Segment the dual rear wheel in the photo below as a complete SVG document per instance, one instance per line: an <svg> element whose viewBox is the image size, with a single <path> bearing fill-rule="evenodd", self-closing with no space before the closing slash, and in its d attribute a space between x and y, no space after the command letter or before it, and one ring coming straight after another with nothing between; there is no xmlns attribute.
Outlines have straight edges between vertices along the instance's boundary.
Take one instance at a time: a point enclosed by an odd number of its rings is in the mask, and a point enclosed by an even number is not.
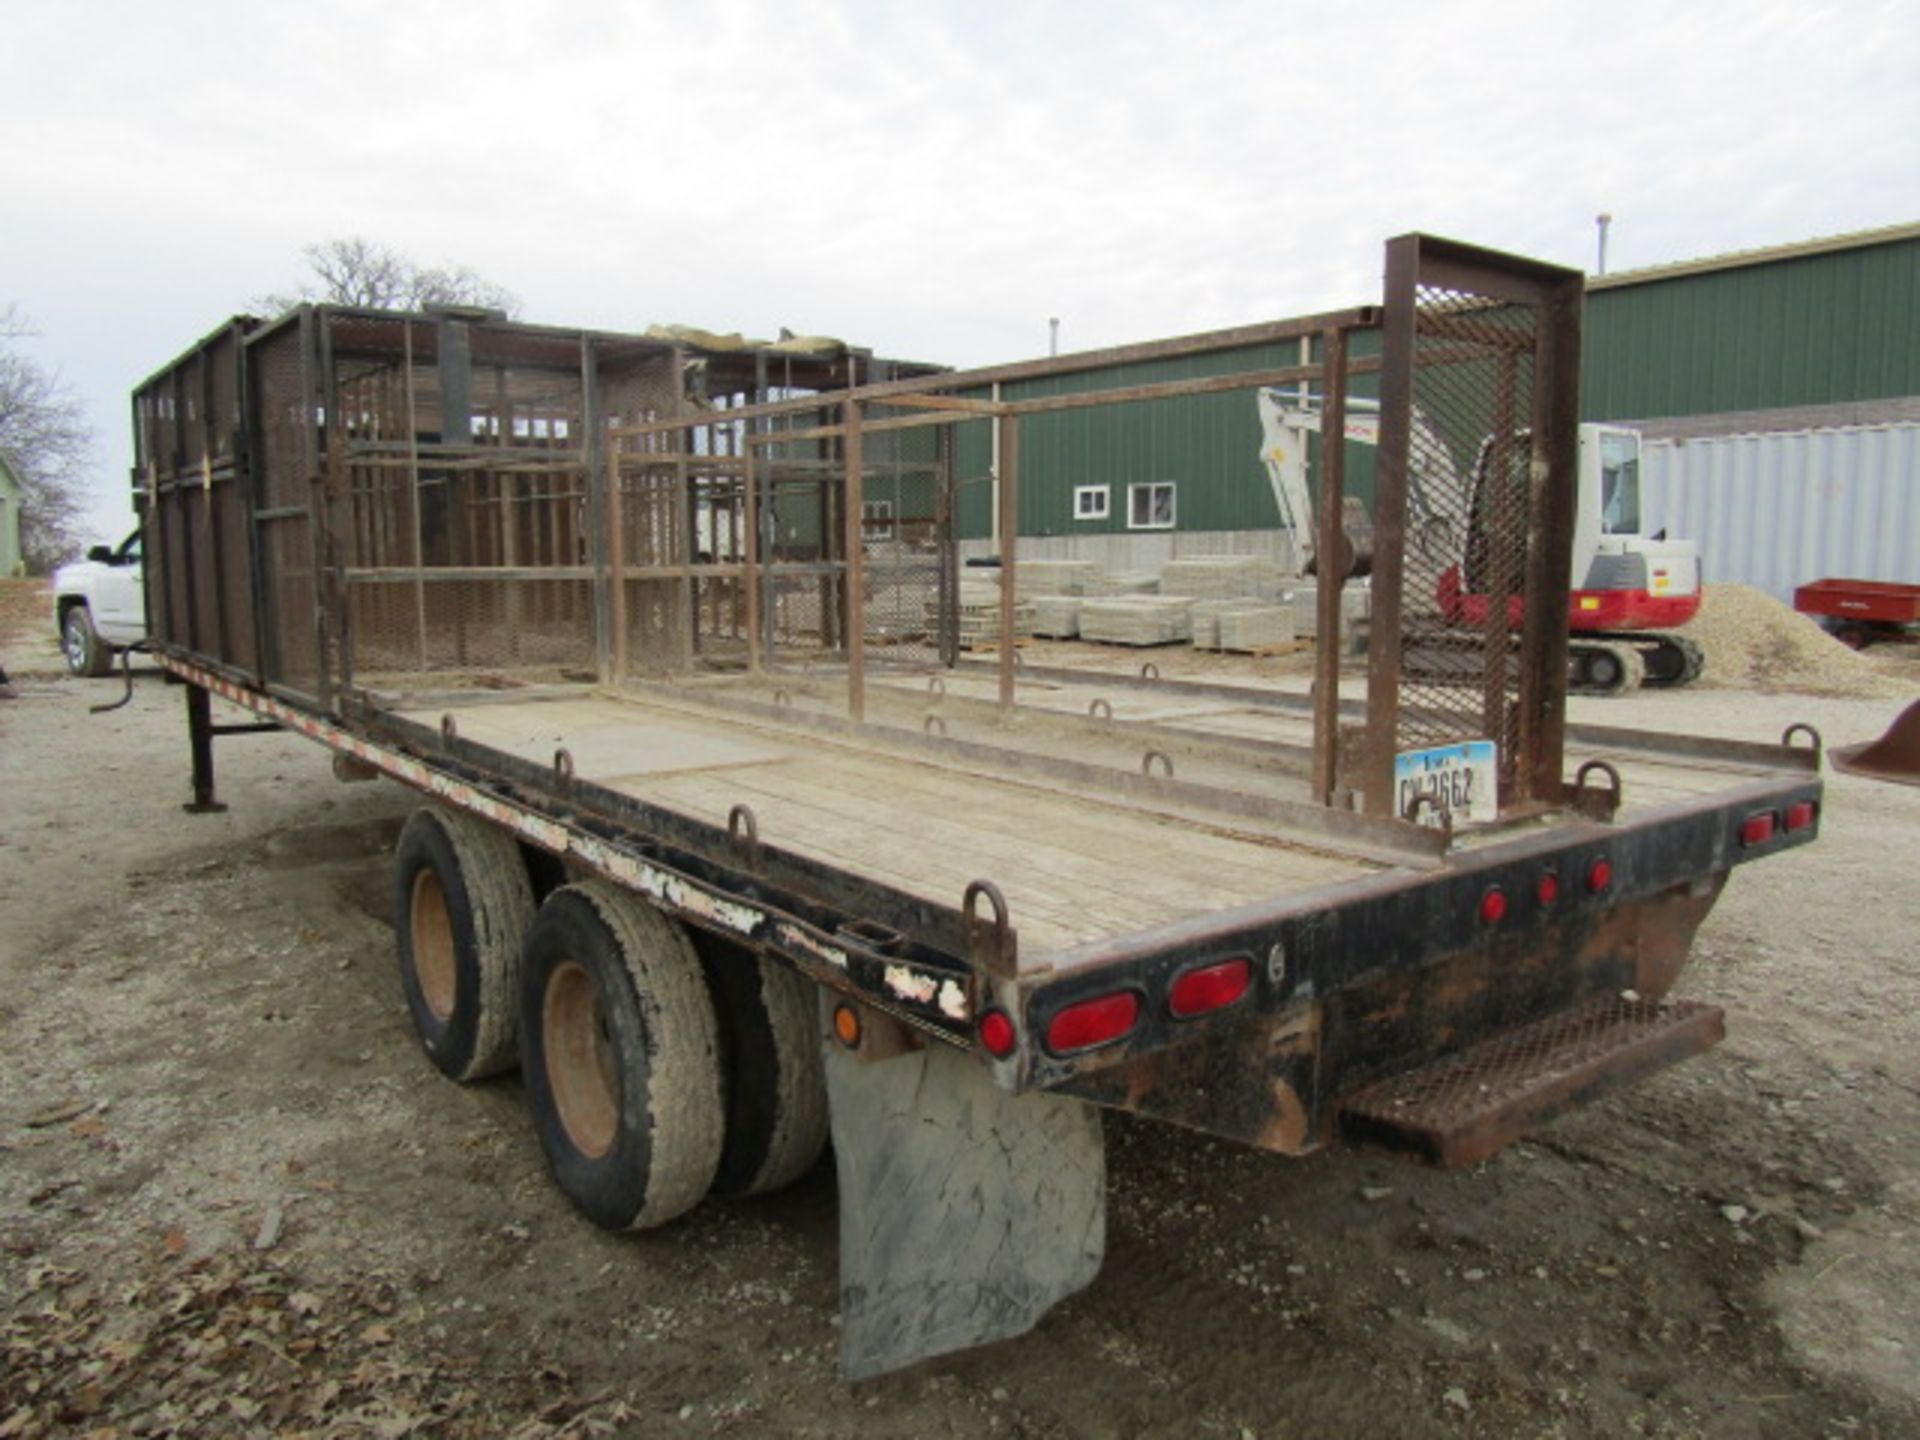
<svg viewBox="0 0 1920 1440"><path fill-rule="evenodd" d="M793 972L736 944L694 933L631 893L598 879L563 885L537 906L519 846L502 830L457 811L422 810L409 820L396 853L395 904L403 989L428 1057L455 1080L475 1079L519 1062L534 1125L556 1183L586 1215L607 1228L651 1228L684 1214L709 1193L759 1194L789 1183L811 1168L825 1145L827 1113L812 986Z"/></svg>

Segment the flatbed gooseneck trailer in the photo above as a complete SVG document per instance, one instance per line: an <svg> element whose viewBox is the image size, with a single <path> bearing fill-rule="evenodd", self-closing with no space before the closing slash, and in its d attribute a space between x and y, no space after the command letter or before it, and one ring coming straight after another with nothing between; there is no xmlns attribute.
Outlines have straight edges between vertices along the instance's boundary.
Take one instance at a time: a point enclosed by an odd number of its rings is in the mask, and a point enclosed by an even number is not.
<svg viewBox="0 0 1920 1440"><path fill-rule="evenodd" d="M770 1191L811 1167L831 1133L840 1179L843 1367L856 1378L1019 1333L1096 1276L1104 1248L1103 1108L1134 1111L1288 1155L1365 1142L1445 1165L1476 1162L1568 1106L1718 1041L1720 1012L1666 996L1732 867L1812 840L1822 803L1817 735L1752 746L1565 724L1565 682L1581 276L1427 236L1391 241L1383 305L963 373L888 361L827 341L758 346L687 334L628 336L533 327L468 310L409 315L320 306L224 326L140 387L134 403L154 650L187 694L195 805L214 806L213 741L228 731L275 724L328 745L342 779L390 777L423 795L395 855L395 914L403 991L428 1057L460 1081L518 1067L554 1178L585 1214L611 1228L664 1225L707 1197ZM1233 430L1254 388L1298 385L1324 397L1331 434L1350 393L1379 403L1372 611L1365 699L1340 697L1339 593L1324 587L1312 695L1042 668L1015 642L1021 469L1070 461L1077 409L1106 405ZM957 580L956 516L991 515L1002 561L993 615ZM1466 552L1492 601L1475 623L1442 605L1443 567ZM1343 479L1338 445L1321 456L1321 546L1337 542ZM964 607L998 642L984 658L957 653ZM213 695L253 713L247 725L214 724ZM1504 480L1447 491L1477 466Z"/></svg>

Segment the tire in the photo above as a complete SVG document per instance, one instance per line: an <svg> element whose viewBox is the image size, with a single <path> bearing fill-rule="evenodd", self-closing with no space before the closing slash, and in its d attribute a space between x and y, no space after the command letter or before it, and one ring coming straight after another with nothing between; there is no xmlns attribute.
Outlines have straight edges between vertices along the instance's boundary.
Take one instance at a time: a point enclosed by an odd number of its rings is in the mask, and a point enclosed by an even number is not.
<svg viewBox="0 0 1920 1440"><path fill-rule="evenodd" d="M462 1083L510 1070L516 1062L517 980L521 943L535 916L531 887L516 841L503 829L460 812L422 807L409 817L395 850L393 907L401 981L415 1029L429 1058L447 1076Z"/></svg>
<svg viewBox="0 0 1920 1440"><path fill-rule="evenodd" d="M786 1186L808 1172L819 1159L828 1138L828 1110L816 987L801 975L746 948L697 932L694 940L713 999L719 1033L726 1104L726 1134L721 1162L712 1186L714 1193L731 1197L764 1194Z"/></svg>
<svg viewBox="0 0 1920 1440"><path fill-rule="evenodd" d="M68 607L62 618L61 644L68 669L75 676L96 678L110 675L113 667L113 649L99 635L92 622L89 607L82 601Z"/></svg>
<svg viewBox="0 0 1920 1440"><path fill-rule="evenodd" d="M543 903L525 942L520 980L523 1077L532 1118L556 1184L586 1216L609 1230L648 1229L667 1223L693 1208L706 1195L720 1166L724 1146L725 1110L716 1019L700 962L683 928L642 901L600 880L556 889Z"/></svg>

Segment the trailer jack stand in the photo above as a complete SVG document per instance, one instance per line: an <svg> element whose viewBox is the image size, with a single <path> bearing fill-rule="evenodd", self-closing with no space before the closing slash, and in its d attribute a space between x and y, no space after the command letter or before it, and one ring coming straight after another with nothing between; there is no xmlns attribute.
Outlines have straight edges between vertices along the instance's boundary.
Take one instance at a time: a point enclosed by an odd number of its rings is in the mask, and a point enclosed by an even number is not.
<svg viewBox="0 0 1920 1440"><path fill-rule="evenodd" d="M228 806L217 799L215 791L213 752L213 741L216 736L277 731L283 727L273 722L219 725L212 722L209 690L200 685L188 683L185 689L191 756L193 800L182 806L190 814L210 814L226 812Z"/></svg>

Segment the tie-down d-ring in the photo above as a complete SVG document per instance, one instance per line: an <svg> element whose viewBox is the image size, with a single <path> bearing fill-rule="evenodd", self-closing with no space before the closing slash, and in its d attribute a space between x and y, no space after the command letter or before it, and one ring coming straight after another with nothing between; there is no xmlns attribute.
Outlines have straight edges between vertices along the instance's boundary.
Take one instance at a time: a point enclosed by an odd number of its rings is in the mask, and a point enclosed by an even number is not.
<svg viewBox="0 0 1920 1440"><path fill-rule="evenodd" d="M1792 748L1796 734L1805 735L1811 742L1810 747L1817 760L1823 753L1823 742L1819 731L1811 725L1803 722L1795 722L1787 727L1782 733L1780 745Z"/></svg>
<svg viewBox="0 0 1920 1440"><path fill-rule="evenodd" d="M1622 800L1622 779L1617 769L1609 761L1593 759L1582 764L1576 772L1575 781L1576 802L1582 799L1588 792L1587 778L1589 774L1597 772L1607 777L1610 783L1610 803L1607 808L1608 815L1618 809ZM1596 788L1593 792L1597 798L1600 793Z"/></svg>
<svg viewBox="0 0 1920 1440"><path fill-rule="evenodd" d="M760 846L756 818L751 808L742 802L731 807L728 819L728 839L733 849L751 864L757 867L760 861Z"/></svg>
<svg viewBox="0 0 1920 1440"><path fill-rule="evenodd" d="M980 897L985 896L993 912L991 925L993 954L1002 961L1009 958L1011 940L1008 905L1000 888L992 880L976 879L968 884L964 892L962 909L970 946L983 925L977 914L977 903Z"/></svg>
<svg viewBox="0 0 1920 1440"><path fill-rule="evenodd" d="M1414 796L1407 806L1402 818L1411 823L1418 824L1422 823L1419 818L1423 807L1431 807L1440 817L1440 828L1444 834L1450 836L1452 832L1452 819L1450 811L1439 805L1437 798L1429 793L1421 793Z"/></svg>

